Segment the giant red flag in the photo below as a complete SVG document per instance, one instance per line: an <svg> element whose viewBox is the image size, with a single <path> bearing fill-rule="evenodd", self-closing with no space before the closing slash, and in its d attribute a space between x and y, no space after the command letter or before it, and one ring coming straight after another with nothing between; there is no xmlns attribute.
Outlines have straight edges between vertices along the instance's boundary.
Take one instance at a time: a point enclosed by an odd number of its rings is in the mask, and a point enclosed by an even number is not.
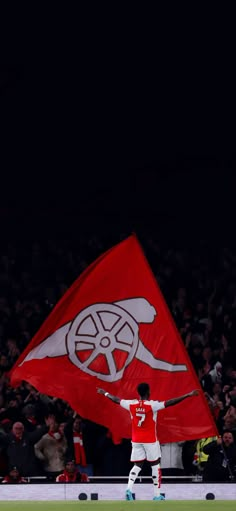
<svg viewBox="0 0 236 511"><path fill-rule="evenodd" d="M131 426L129 414L123 409L96 392L96 387L102 387L112 394L127 399L137 398L136 387L142 381L150 384L152 399L166 400L183 394L200 387L200 396L186 399L184 402L160 412L158 418L158 438L163 443L207 437L217 435L217 430L198 380L178 331L140 245L135 235L132 235L103 254L82 273L60 300L15 364L11 373L11 385L16 386L23 380L30 382L40 392L66 400L81 416L109 428L115 441L121 438L131 438Z"/></svg>

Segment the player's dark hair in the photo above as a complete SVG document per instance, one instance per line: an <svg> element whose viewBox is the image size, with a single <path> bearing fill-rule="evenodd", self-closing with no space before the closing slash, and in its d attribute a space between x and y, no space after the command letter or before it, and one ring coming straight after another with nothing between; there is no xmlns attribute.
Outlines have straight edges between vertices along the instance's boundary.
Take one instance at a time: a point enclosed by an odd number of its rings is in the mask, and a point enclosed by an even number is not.
<svg viewBox="0 0 236 511"><path fill-rule="evenodd" d="M141 383L137 386L137 390L140 397L143 398L148 397L146 396L150 394L150 389L149 384L145 383Z"/></svg>

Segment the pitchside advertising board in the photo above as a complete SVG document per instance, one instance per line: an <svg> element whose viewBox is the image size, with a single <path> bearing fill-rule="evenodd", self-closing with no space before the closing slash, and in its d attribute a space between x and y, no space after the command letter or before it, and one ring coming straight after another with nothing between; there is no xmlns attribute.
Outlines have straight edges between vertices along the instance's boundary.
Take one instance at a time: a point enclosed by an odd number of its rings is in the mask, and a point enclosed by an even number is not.
<svg viewBox="0 0 236 511"><path fill-rule="evenodd" d="M0 501L34 500L35 501L58 501L71 500L75 501L98 500L119 500L123 501L125 497L126 484L91 484L61 484L34 484L24 485L4 485L0 486ZM193 484L162 484L162 494L165 495L166 500L222 500L236 500L236 489L235 484L206 484L198 483ZM153 488L153 484L136 484L133 493L135 500L152 500Z"/></svg>

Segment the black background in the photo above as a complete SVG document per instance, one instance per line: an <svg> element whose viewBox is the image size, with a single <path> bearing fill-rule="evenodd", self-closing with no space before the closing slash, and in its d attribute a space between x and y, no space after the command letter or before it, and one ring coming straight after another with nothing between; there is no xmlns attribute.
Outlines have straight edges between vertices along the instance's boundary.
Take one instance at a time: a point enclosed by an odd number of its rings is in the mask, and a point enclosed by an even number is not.
<svg viewBox="0 0 236 511"><path fill-rule="evenodd" d="M20 236L24 237L41 236L64 237L77 236L80 230L116 232L149 231L167 241L184 243L204 237L220 244L234 244L235 194L235 141L233 32L230 26L230 12L213 12L173 11L165 13L153 11L149 8L137 10L90 6L86 12L77 8L65 7L61 10L50 7L45 12L25 9L14 13L4 39L0 73L1 101L1 229L3 237Z"/></svg>

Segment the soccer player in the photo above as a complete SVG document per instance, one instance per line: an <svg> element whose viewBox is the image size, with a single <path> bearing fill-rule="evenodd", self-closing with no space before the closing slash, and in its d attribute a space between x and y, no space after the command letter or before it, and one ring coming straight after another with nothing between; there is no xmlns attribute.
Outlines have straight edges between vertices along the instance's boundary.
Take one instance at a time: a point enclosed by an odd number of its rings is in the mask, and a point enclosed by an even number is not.
<svg viewBox="0 0 236 511"><path fill-rule="evenodd" d="M163 495L160 494L161 482L161 470L160 466L161 456L160 444L157 438L156 426L157 420L157 411L179 403L187 398L198 395L198 390L194 390L181 396L162 402L150 400L150 388L148 383L140 383L137 388L139 399L129 400L124 400L112 395L103 389L97 387L97 392L104 395L115 403L118 404L130 412L132 425L132 444L131 461L135 463L129 474L128 484L126 492L126 500L133 500L132 490L134 483L142 468L143 463L146 459L150 463L152 471L152 476L154 488L154 495L153 500L165 500Z"/></svg>

